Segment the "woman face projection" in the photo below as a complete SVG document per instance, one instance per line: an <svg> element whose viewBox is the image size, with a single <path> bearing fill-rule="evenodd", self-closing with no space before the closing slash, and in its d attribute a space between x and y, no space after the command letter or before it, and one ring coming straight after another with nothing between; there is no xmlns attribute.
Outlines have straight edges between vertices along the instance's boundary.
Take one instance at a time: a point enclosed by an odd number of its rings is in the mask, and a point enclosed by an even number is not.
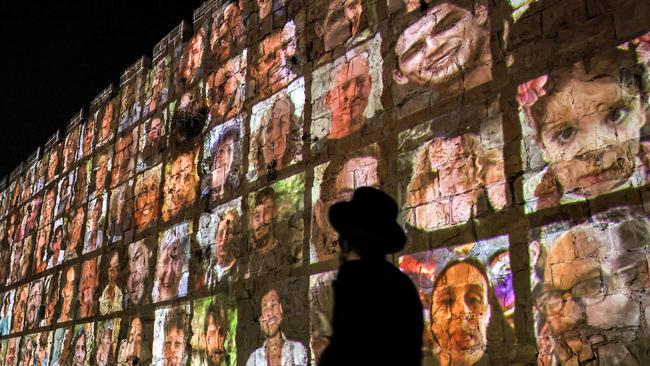
<svg viewBox="0 0 650 366"><path fill-rule="evenodd" d="M157 265L156 266L156 276L152 296L153 302L163 301L186 296L188 288L188 265L190 254L190 237L192 230L192 222L183 222L160 234L160 240Z"/></svg>
<svg viewBox="0 0 650 366"><path fill-rule="evenodd" d="M60 297L61 304L61 308L58 320L59 323L69 321L73 319L73 309L75 302L75 292L77 277L79 276L77 268L73 266L74 267L69 267L62 272L61 282L62 282Z"/></svg>
<svg viewBox="0 0 650 366"><path fill-rule="evenodd" d="M400 153L399 164L400 176L411 176L404 188L404 205L407 222L410 226L425 230L434 230L441 227L463 223L470 219L492 211L500 210L507 205L508 199L501 147L503 143L501 133L494 133L493 126L501 121L497 118L486 120L469 128L450 133L444 130L439 121L422 124L400 134Z"/></svg>
<svg viewBox="0 0 650 366"><path fill-rule="evenodd" d="M190 343L192 351L190 366L206 365L211 366L236 366L236 347L237 309L232 298L225 295L216 295L218 296L204 298L195 300L193 304L193 315L191 324L192 336Z"/></svg>
<svg viewBox="0 0 650 366"><path fill-rule="evenodd" d="M502 283L511 283L511 271L500 273L507 278L490 277L485 267L495 254L507 250L508 244L505 236L480 242L449 248L445 248L399 257L400 269L410 277L415 283L423 303L425 320L424 347L429 350L441 365L472 365L484 362L495 361L499 354L488 354L488 342L504 342L504 337L513 331L504 316L500 302L495 299L494 293L510 292L509 296L513 296L512 287L501 288Z"/></svg>
<svg viewBox="0 0 650 366"><path fill-rule="evenodd" d="M569 67L561 68L519 86L520 114L524 131L528 135L525 141L531 151L524 158L529 167L539 171L528 175L524 189L529 209L538 209L563 203L597 196L620 188L643 184L646 176L641 172L645 158L639 142L641 128L646 122L646 99L642 92L640 76L634 68L635 56L633 52L616 49L593 56L589 62L581 61Z"/></svg>
<svg viewBox="0 0 650 366"><path fill-rule="evenodd" d="M183 209L193 204L197 196L198 176L196 172L196 162L198 153L198 149L194 149L189 151L181 153L166 165L166 169L164 188L164 193L162 211L162 218L164 222L168 222L183 211Z"/></svg>
<svg viewBox="0 0 650 366"><path fill-rule="evenodd" d="M365 43L349 51L343 56L335 60L332 64L326 65L314 71L312 86L312 102L314 106L312 113L312 129L314 137L318 139L336 140L352 134L360 130L367 119L372 117L382 109L381 103L382 83L381 71L383 62L379 53L381 46L381 36L377 36Z"/></svg>
<svg viewBox="0 0 650 366"><path fill-rule="evenodd" d="M153 365L176 366L181 366L186 365L188 357L188 352L186 345L190 337L190 332L189 328L190 322L190 311L189 302L175 307L157 309L155 315L153 353Z"/></svg>
<svg viewBox="0 0 650 366"><path fill-rule="evenodd" d="M128 267L126 283L126 293L127 299L126 304L143 305L147 300L147 296L149 292L151 280L150 275L150 269L152 262L152 250L148 247L144 239L129 245L127 250L128 258Z"/></svg>
<svg viewBox="0 0 650 366"><path fill-rule="evenodd" d="M267 174L271 174L301 160L303 115L305 99L304 78L299 78L286 89L253 107L251 119L251 146L249 158L249 168L248 179L253 180Z"/></svg>
<svg viewBox="0 0 650 366"><path fill-rule="evenodd" d="M349 200L352 196L353 191L357 188L363 186L379 187L380 183L379 177L380 155L379 145L373 144L351 153L344 158L320 165L315 167L314 178L315 183L312 192L313 211L311 249L310 257L312 263L334 259L338 249L337 241L338 235L331 226L328 219L328 211L332 204L338 201Z"/></svg>
<svg viewBox="0 0 650 366"><path fill-rule="evenodd" d="M248 276L258 276L263 273L289 265L295 265L302 259L303 223L302 217L304 208L302 196L304 192L304 173L283 180L250 195L249 200L249 241L250 255Z"/></svg>
<svg viewBox="0 0 650 366"><path fill-rule="evenodd" d="M237 276L237 265L240 258L239 251L241 232L241 220L242 216L241 205L241 199L239 198L215 208L212 213L202 213L199 223L200 228L197 237L201 252L202 275L199 275L195 283L195 288L206 287L212 288L223 282L236 280Z"/></svg>
<svg viewBox="0 0 650 366"><path fill-rule="evenodd" d="M2 307L0 315L0 335L7 335L10 333L10 329L12 317L12 313L14 302L15 290L5 292L2 296Z"/></svg>
<svg viewBox="0 0 650 366"><path fill-rule="evenodd" d="M90 363L99 366L104 366L115 365L117 360L116 353L117 355L116 346L120 330L120 319L117 318L104 321L98 322L95 345L94 364L91 359Z"/></svg>
<svg viewBox="0 0 650 366"><path fill-rule="evenodd" d="M210 196L212 202L217 201L228 195L232 195L239 185L241 170L241 141L243 134L243 126L241 118L237 118L213 128L205 142L203 150L204 168L205 174L202 186L202 196Z"/></svg>
<svg viewBox="0 0 650 366"><path fill-rule="evenodd" d="M99 248L101 248L104 242L104 231L106 220L106 216L108 204L108 193L100 196L89 202L88 207L88 215L86 223L86 231L84 243L83 254L94 251Z"/></svg>
<svg viewBox="0 0 650 366"><path fill-rule="evenodd" d="M594 218L594 222L571 227L569 222L546 226L530 234L533 240L530 246L531 266L534 270L531 280L538 347L538 364L549 365L598 364L644 364L648 362L648 339L650 335L647 322L642 322L638 315L650 309L649 284L647 276L650 254L647 244L650 236L650 223L645 215L629 212L625 209L617 209ZM634 338L626 339L624 334L635 334Z"/></svg>

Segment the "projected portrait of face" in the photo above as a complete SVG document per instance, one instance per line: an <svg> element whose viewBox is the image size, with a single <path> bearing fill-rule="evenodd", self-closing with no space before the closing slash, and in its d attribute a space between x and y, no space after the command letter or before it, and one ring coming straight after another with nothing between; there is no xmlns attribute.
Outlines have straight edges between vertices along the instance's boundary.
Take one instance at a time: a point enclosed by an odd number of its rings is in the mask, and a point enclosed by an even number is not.
<svg viewBox="0 0 650 366"><path fill-rule="evenodd" d="M192 327L192 338L190 343L192 350L192 356L190 364L194 366L198 364L212 366L232 365L236 363L236 355L233 349L236 330L236 318L237 310L227 305L224 297L218 296L194 300Z"/></svg>
<svg viewBox="0 0 650 366"><path fill-rule="evenodd" d="M72 343L73 350L72 365L75 366L84 366L85 364L87 353L89 353L86 346L86 338L87 336L84 327L81 327L75 334Z"/></svg>
<svg viewBox="0 0 650 366"><path fill-rule="evenodd" d="M21 259L23 251L23 247L24 243L21 241L13 243L11 251L10 273L9 278L7 283L8 285L12 284L16 282L20 279L21 273Z"/></svg>
<svg viewBox="0 0 650 366"><path fill-rule="evenodd" d="M328 52L332 50L336 47L343 44L350 39L358 35L360 31L367 27L367 23L364 11L364 5L363 1L357 0L336 0L328 3L327 12L323 21L317 23L316 29L316 33L323 41L324 51Z"/></svg>
<svg viewBox="0 0 650 366"><path fill-rule="evenodd" d="M76 127L67 135L64 142L63 151L63 171L67 172L68 170L76 160L77 155L78 145L80 134L80 128Z"/></svg>
<svg viewBox="0 0 650 366"><path fill-rule="evenodd" d="M495 150L484 151L481 146L480 137L474 133L467 133L459 136L437 137L427 142L415 152L413 160L413 173L407 188L406 205L409 209L407 221L410 225L420 228L430 230L443 226L459 224L487 211L489 206L496 211L506 206L507 200L502 156Z"/></svg>
<svg viewBox="0 0 650 366"><path fill-rule="evenodd" d="M61 145L58 145L58 146L52 149L49 154L47 172L47 182L51 182L57 175L59 166L59 148L57 148Z"/></svg>
<svg viewBox="0 0 650 366"><path fill-rule="evenodd" d="M52 218L54 213L54 209L56 202L56 194L55 187L52 187L48 190L47 190L44 196L43 204L41 212L41 216L40 225L42 227L52 223ZM9 231L8 229L8 234L12 234Z"/></svg>
<svg viewBox="0 0 650 366"><path fill-rule="evenodd" d="M269 167L273 167L276 170L281 170L296 160L296 155L299 145L296 136L296 132L300 130L300 122L295 114L295 106L288 94L284 94L275 100L262 116L258 141L259 147L255 147L258 151L258 175L264 175Z"/></svg>
<svg viewBox="0 0 650 366"><path fill-rule="evenodd" d="M81 153L80 158L88 155L92 152L94 143L94 137L96 121L95 118L96 114L89 117L88 121L84 124L82 128L81 139Z"/></svg>
<svg viewBox="0 0 650 366"><path fill-rule="evenodd" d="M253 77L256 82L256 90L262 98L267 97L283 88L296 77L296 72L292 69L297 50L297 42L296 27L293 21L289 21L284 26L282 30L278 30L264 38L256 48L254 54L254 60L257 60L251 71Z"/></svg>
<svg viewBox="0 0 650 366"><path fill-rule="evenodd" d="M20 258L19 279L23 279L27 277L30 271L32 254L34 247L34 242L35 238L33 235L25 238L23 242L23 246L22 251Z"/></svg>
<svg viewBox="0 0 650 366"><path fill-rule="evenodd" d="M256 0L256 2L258 9L259 19L263 19L270 14L271 10L272 10L273 0Z"/></svg>
<svg viewBox="0 0 650 366"><path fill-rule="evenodd" d="M349 160L334 161L324 166L317 168L319 172L322 171L319 195L315 197L313 213L312 238L312 261L321 261L333 258L338 251L338 235L329 223L328 214L329 209L335 202L351 199L353 191L357 188L363 186L378 187L380 182L378 173L379 157L380 153L378 145L372 145L355 152Z"/></svg>
<svg viewBox="0 0 650 366"><path fill-rule="evenodd" d="M490 33L487 3L483 0L466 0L458 1L438 0L427 3L427 9L422 17L403 31L398 38L394 51L397 58L397 68L393 72L394 80L399 84L412 83L441 90L446 89L455 91L463 87L472 87L485 83L491 79Z"/></svg>
<svg viewBox="0 0 650 366"><path fill-rule="evenodd" d="M141 319L137 316L132 318L130 322L126 340L121 344L120 351L119 360L127 363L128 364L137 364L142 359L143 325Z"/></svg>
<svg viewBox="0 0 650 366"><path fill-rule="evenodd" d="M79 303L78 318L83 318L93 316L95 313L95 294L97 290L99 277L97 261L100 259L94 258L83 262L81 270L81 278L79 284Z"/></svg>
<svg viewBox="0 0 650 366"><path fill-rule="evenodd" d="M363 124L364 118L363 114L365 109L368 104L368 99L371 89L371 83L368 60L362 56L357 56L347 63L341 64L336 71L335 78L332 86L325 96L325 103L331 112L331 128L328 138L333 139L341 138L359 130Z"/></svg>
<svg viewBox="0 0 650 366"><path fill-rule="evenodd" d="M29 285L27 284L20 287L16 290L13 312L12 319L12 323L11 332L21 332L24 328L24 324L26 308L29 296Z"/></svg>
<svg viewBox="0 0 650 366"><path fill-rule="evenodd" d="M99 128L100 127L98 135L98 146L103 144L109 141L112 137L112 125L114 118L114 106L113 102L108 102L104 108L101 119Z"/></svg>
<svg viewBox="0 0 650 366"><path fill-rule="evenodd" d="M135 189L135 222L138 232L142 232L155 223L158 218L159 212L159 190L161 179L162 167L158 166L141 174L136 178Z"/></svg>
<svg viewBox="0 0 650 366"><path fill-rule="evenodd" d="M206 97L210 115L213 120L226 120L235 117L242 107L245 97L246 58L247 54L245 49L241 54L229 60L208 77L206 84Z"/></svg>
<svg viewBox="0 0 650 366"><path fill-rule="evenodd" d="M156 317L163 314L164 318L163 323L164 338L162 342L163 366L184 366L187 360L186 344L189 337L188 327L189 323L189 315L183 305L166 310L165 309L157 311ZM163 334L157 333L160 337Z"/></svg>
<svg viewBox="0 0 650 366"><path fill-rule="evenodd" d="M0 335L6 335L10 333L11 320L12 316L12 311L14 300L15 291L7 291L2 296L2 307L0 317Z"/></svg>
<svg viewBox="0 0 650 366"><path fill-rule="evenodd" d="M157 144L165 133L165 124L164 120L160 117L153 117L150 122L146 137L146 142L149 146Z"/></svg>
<svg viewBox="0 0 650 366"><path fill-rule="evenodd" d="M196 150L192 150L179 155L167 166L164 187L164 197L162 211L162 219L166 222L170 220L182 211L186 207L190 205L195 201L197 193L198 177L196 173Z"/></svg>
<svg viewBox="0 0 650 366"><path fill-rule="evenodd" d="M145 116L154 111L162 104L166 102L168 98L169 78L169 67L170 61L169 57L165 57L157 63L149 73L147 80L147 87L145 104L143 114Z"/></svg>
<svg viewBox="0 0 650 366"><path fill-rule="evenodd" d="M209 180L209 188L212 197L216 199L223 197L227 194L232 194L232 191L238 187L239 183L239 176L241 160L241 121L237 119L214 128L205 144L205 149L209 149L209 153L206 158L206 163L210 169Z"/></svg>
<svg viewBox="0 0 650 366"><path fill-rule="evenodd" d="M39 313L42 302L43 296L43 280L37 280L32 283L30 288L27 305L26 324L26 329L32 329L38 326L40 321L40 315Z"/></svg>
<svg viewBox="0 0 650 366"><path fill-rule="evenodd" d="M538 338L549 337L550 361L554 364L569 365L583 363L606 364L627 363L621 360L643 359L640 355L647 347L648 331L635 315L642 311L636 296L649 290L650 284L647 280L648 256L647 240L650 235L650 225L645 217L625 216L621 219L612 219L605 222L575 226L549 243L544 261L536 264L536 268L543 268L538 289L534 289L535 307L539 315ZM622 343L602 342L601 339L616 339L632 329L639 336Z"/></svg>
<svg viewBox="0 0 650 366"><path fill-rule="evenodd" d="M146 291L146 285L148 281L151 255L150 249L145 244L143 239L128 246L128 270L126 288L129 302L137 305L141 305L144 303Z"/></svg>
<svg viewBox="0 0 650 366"><path fill-rule="evenodd" d="M63 285L61 289L61 312L58 321L59 323L68 321L72 319L72 308L74 303L75 287L75 283L77 276L77 272L75 267L70 267L63 272Z"/></svg>
<svg viewBox="0 0 650 366"><path fill-rule="evenodd" d="M484 354L487 343L487 328L490 318L491 312L488 300L489 283L483 270L472 262L459 262L451 264L441 272L434 285L431 303L431 329L435 342L439 348L438 357L442 365L454 365L459 364L472 365L479 361Z"/></svg>
<svg viewBox="0 0 650 366"><path fill-rule="evenodd" d="M623 70L635 62L634 55L623 51L614 50L595 56L590 61L579 62L569 67L557 69L547 76L543 76L519 86L519 100L528 126L534 130L534 144L541 152L544 160L548 165L539 185L533 187L529 195L541 199L537 208L547 207L558 203L596 196L630 184L643 184L635 180L634 174L642 164L637 158L640 153L640 128L645 125L647 117L645 104L640 96L641 86L639 75L634 75L630 72L624 74Z"/></svg>
<svg viewBox="0 0 650 366"><path fill-rule="evenodd" d="M52 325L55 319L55 313L59 300L59 283L61 274L60 272L46 277L45 282L45 306L44 313L43 317L41 321L41 326L48 326Z"/></svg>
<svg viewBox="0 0 650 366"><path fill-rule="evenodd" d="M254 248L255 252L262 255L267 253L276 247L278 243L273 234L273 223L276 216L275 193L271 187L267 187L255 195L255 203L252 211L252 215L250 223L254 241Z"/></svg>
<svg viewBox="0 0 650 366"><path fill-rule="evenodd" d="M91 252L101 247L104 242L104 228L107 205L106 200L108 195L99 196L93 201L89 202L88 209L89 215L86 224L86 232L83 253Z"/></svg>
<svg viewBox="0 0 650 366"><path fill-rule="evenodd" d="M98 331L97 338L97 349L96 353L95 358L96 365L101 366L107 366L113 364L115 360L112 344L113 332L112 328L103 328Z"/></svg>
<svg viewBox="0 0 650 366"><path fill-rule="evenodd" d="M133 227L133 213L132 180L131 180L117 187L112 190L109 215L109 236L111 242L116 242L125 239L125 234Z"/></svg>
<svg viewBox="0 0 650 366"><path fill-rule="evenodd" d="M83 238L83 227L85 215L83 207L80 207L72 211L72 216L69 222L70 230L70 234L65 247L65 260L71 259L76 257L80 248L82 248Z"/></svg>
<svg viewBox="0 0 650 366"><path fill-rule="evenodd" d="M184 296L187 291L187 263L189 255L189 236L190 228L189 223L182 223L169 229L160 235L160 244L157 264L156 269L156 279L153 294L154 301L162 301Z"/></svg>
<svg viewBox="0 0 650 366"><path fill-rule="evenodd" d="M109 170L111 162L110 152L104 152L97 156L95 164L94 177L94 195L99 195L103 193L106 187L106 180L109 179Z"/></svg>
<svg viewBox="0 0 650 366"><path fill-rule="evenodd" d="M34 363L34 357L35 345L32 336L23 336L21 340L21 344L19 353L17 366L32 366Z"/></svg>
<svg viewBox="0 0 650 366"><path fill-rule="evenodd" d="M194 82L195 78L201 69L203 60L206 34L206 28L202 27L198 31L190 40L181 57L180 66L180 73L181 81L187 84L190 84Z"/></svg>
<svg viewBox="0 0 650 366"><path fill-rule="evenodd" d="M122 310L123 295L118 283L120 271L120 259L117 252L108 255L108 263L107 270L108 284L104 288L99 299L100 314L103 315Z"/></svg>
<svg viewBox="0 0 650 366"><path fill-rule="evenodd" d="M50 350L52 343L52 331L47 331L43 332L33 337L37 340L36 348L34 354L34 365L45 365L49 363Z"/></svg>
<svg viewBox="0 0 650 366"><path fill-rule="evenodd" d="M92 161L90 159L83 163L76 169L74 185L73 191L72 206L77 207L83 205L87 200L89 180L91 176L90 172L92 169Z"/></svg>
<svg viewBox="0 0 650 366"><path fill-rule="evenodd" d="M297 341L287 339L282 330L284 318L284 312L279 293L276 289L272 288L263 294L260 301L260 314L259 319L260 327L264 340L264 344L253 352L248 359L247 364L251 365L276 364L284 363L290 365L301 365L307 363L307 353L303 344ZM282 338L284 344L288 343L292 350L292 356L287 360L280 352L274 353L266 353L265 349L269 344ZM282 347L288 347L286 344Z"/></svg>
<svg viewBox="0 0 650 366"><path fill-rule="evenodd" d="M73 340L75 333L72 327L65 328L58 328L55 332L53 344L52 359L52 364L54 365L58 364L59 365L72 364L72 360L74 355L74 347Z"/></svg>
<svg viewBox="0 0 650 366"><path fill-rule="evenodd" d="M4 360L6 366L7 365L14 365L19 347L18 348L18 343L20 339L19 337L13 337L15 338L10 338L7 345L7 349Z"/></svg>
<svg viewBox="0 0 650 366"><path fill-rule="evenodd" d="M25 228L25 235L30 235L38 226L38 219L40 215L42 203L42 197L36 195L31 201L27 207L26 205L27 212L27 216Z"/></svg>
<svg viewBox="0 0 650 366"><path fill-rule="evenodd" d="M68 175L64 175L61 179L58 186L58 194L56 208L56 215L57 217L62 215L70 210L72 202L73 189L74 177L74 173Z"/></svg>
<svg viewBox="0 0 650 366"><path fill-rule="evenodd" d="M131 177L134 171L135 165L135 159L137 155L137 143L139 136L138 126L129 133L118 138L115 147L115 153L113 159L113 166L111 172L111 186L113 187Z"/></svg>
<svg viewBox="0 0 650 366"><path fill-rule="evenodd" d="M220 10L216 10L213 14L213 19L211 24L210 41L209 41L211 53L217 55L219 63L223 63L232 57L237 50L243 48L246 40L244 21L242 15L242 4L237 0L229 0Z"/></svg>

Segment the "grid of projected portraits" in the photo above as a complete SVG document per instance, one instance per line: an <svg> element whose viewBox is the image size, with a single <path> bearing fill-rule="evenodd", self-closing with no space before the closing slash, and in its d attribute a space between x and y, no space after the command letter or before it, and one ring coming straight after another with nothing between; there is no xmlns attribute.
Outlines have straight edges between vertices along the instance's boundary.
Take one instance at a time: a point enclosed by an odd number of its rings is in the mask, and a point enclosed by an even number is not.
<svg viewBox="0 0 650 366"><path fill-rule="evenodd" d="M316 365L332 334L334 289L341 256L338 235L327 218L330 207L364 186L379 187L394 197L408 241L404 250L386 258L413 281L424 308L423 366L527 364L550 365L650 365L650 224L649 213L650 32L616 27L616 46L584 32L568 37L570 27L559 7L578 17L608 10L592 1L577 6L537 1L437 0L224 0L207 2L156 45L152 56L139 59L56 134L0 183L0 366L89 365L293 366ZM543 60L544 37L531 32L541 20L559 56Z"/></svg>

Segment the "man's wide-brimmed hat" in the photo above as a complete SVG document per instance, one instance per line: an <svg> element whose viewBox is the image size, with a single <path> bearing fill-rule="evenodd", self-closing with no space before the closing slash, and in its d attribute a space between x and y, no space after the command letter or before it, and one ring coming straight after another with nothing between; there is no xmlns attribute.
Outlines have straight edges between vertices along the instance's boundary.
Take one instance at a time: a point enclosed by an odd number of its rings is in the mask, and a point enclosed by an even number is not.
<svg viewBox="0 0 650 366"><path fill-rule="evenodd" d="M370 187L361 187L356 189L351 200L334 203L329 210L329 219L332 226L343 238L352 239L358 243L363 245L366 250L382 252L388 254L397 252L403 248L406 242L406 237L402 228L396 221L398 213L398 207L396 203L388 194L378 189Z"/></svg>

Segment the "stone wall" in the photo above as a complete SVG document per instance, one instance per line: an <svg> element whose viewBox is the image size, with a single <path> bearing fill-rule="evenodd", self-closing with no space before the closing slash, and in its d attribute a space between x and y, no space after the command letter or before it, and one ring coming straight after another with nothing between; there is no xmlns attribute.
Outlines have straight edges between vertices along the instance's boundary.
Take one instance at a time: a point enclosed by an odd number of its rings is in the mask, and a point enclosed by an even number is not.
<svg viewBox="0 0 650 366"><path fill-rule="evenodd" d="M331 285L338 264L336 237L327 221L327 208L362 185L380 187L396 198L409 239L405 250L389 258L417 284L425 310L424 365L483 364L608 364L642 365L650 363L650 227L647 188L650 158L647 132L650 53L650 3L643 1L579 0L456 0L208 1L195 11L193 23L183 22L155 46L152 57L143 57L121 75L118 88L110 85L2 182L0 201L0 325L2 365L135 365L251 365L264 360L264 340L281 331L297 365L314 364L324 339L331 332Z"/></svg>

